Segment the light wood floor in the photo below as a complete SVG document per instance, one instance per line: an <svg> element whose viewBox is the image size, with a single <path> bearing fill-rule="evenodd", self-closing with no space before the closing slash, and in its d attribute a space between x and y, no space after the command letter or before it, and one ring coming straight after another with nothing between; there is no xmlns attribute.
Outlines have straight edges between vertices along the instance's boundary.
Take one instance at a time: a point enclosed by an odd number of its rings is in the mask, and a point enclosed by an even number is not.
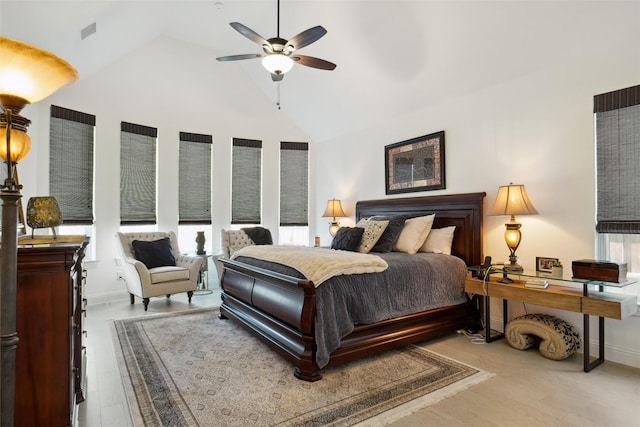
<svg viewBox="0 0 640 427"><path fill-rule="evenodd" d="M582 354L560 362L545 359L534 350L524 352L512 349L502 340L489 344L474 344L464 335L455 334L429 343L431 350L495 374L492 378L393 423L393 427L442 426L623 426L640 427L640 370L609 362L588 373L582 372ZM132 426L116 360L111 329L112 320L117 319L219 305L219 290L210 295L194 295L190 306L185 295L174 295L171 299L157 298L151 300L148 312L144 312L141 302L130 305L128 299L107 304L89 305L87 312L88 385L86 401L80 405L79 425L86 427L123 427Z"/></svg>

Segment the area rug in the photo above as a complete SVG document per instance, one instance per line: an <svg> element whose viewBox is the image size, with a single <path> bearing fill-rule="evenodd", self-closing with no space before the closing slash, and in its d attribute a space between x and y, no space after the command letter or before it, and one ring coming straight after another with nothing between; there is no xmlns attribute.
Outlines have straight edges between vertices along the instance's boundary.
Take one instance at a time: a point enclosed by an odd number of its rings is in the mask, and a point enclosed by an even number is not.
<svg viewBox="0 0 640 427"><path fill-rule="evenodd" d="M218 308L113 321L116 350L121 349L121 371L134 426L324 426L383 425L456 393L492 375L430 351L420 346L409 346L322 371L322 380L311 383L299 380L293 376L293 365L230 320L217 319Z"/></svg>

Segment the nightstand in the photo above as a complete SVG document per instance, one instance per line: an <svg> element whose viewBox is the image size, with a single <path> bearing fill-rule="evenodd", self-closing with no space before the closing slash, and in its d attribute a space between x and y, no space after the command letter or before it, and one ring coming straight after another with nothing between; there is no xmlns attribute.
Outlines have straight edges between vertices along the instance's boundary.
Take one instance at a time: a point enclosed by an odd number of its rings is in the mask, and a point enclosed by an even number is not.
<svg viewBox="0 0 640 427"><path fill-rule="evenodd" d="M503 299L503 325L507 325L508 317L508 300L518 301L526 303L574 312L583 313L584 355L584 371L588 372L604 362L605 318L623 319L636 312L637 297L635 296L604 292L605 288L621 288L636 283L631 280L618 283L568 278L560 278L534 273L506 273L509 277L513 279L513 283L502 283L492 276L498 274L502 277L504 272L498 269L490 270L486 281L480 278L472 277L472 273L478 271L478 267L470 267L465 283L465 291L470 294L478 295L484 299L485 342L490 342L504 337L503 333L491 335L490 318L490 297ZM597 358L591 362L589 352L589 319L591 315L598 316L599 320L599 353ZM545 289L525 287L526 281L532 278L544 278L550 281L549 287Z"/></svg>
<svg viewBox="0 0 640 427"><path fill-rule="evenodd" d="M203 254L193 254L196 256L203 258L203 261L200 268L198 280L198 288L194 291L194 295L203 295L210 294L214 291L208 289L208 270L209 258L212 258L212 254Z"/></svg>

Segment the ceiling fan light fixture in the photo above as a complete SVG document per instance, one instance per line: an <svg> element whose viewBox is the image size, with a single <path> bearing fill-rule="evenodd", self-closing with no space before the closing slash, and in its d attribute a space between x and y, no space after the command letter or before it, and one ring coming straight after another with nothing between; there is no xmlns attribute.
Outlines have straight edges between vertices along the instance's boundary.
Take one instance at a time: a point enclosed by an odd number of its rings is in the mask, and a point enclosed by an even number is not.
<svg viewBox="0 0 640 427"><path fill-rule="evenodd" d="M274 53L263 57L262 62L263 67L272 74L278 74L276 75L284 74L291 70L293 66L294 62L290 57L280 53Z"/></svg>

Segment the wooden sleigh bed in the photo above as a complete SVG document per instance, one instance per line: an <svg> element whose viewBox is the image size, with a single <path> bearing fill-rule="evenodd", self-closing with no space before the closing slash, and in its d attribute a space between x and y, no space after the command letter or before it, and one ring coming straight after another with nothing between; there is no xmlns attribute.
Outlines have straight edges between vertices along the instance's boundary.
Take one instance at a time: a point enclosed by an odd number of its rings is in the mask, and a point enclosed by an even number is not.
<svg viewBox="0 0 640 427"><path fill-rule="evenodd" d="M247 264L238 260L220 259L224 269L221 282L222 294L220 316L237 322L294 364L296 377L309 382L321 379L320 369L316 361L315 319L316 315L316 288L312 282ZM368 324L358 324L353 331L341 339L339 347L331 352L328 366L336 365L395 348L449 334L459 329L477 325L470 302L442 307ZM365 201L356 203L356 221L376 215L388 215L401 214L413 217L436 213L433 228L440 228L452 225L456 226L452 248L452 254L462 259L468 266L482 264L482 226L484 193L469 193L438 196L399 198Z"/></svg>

